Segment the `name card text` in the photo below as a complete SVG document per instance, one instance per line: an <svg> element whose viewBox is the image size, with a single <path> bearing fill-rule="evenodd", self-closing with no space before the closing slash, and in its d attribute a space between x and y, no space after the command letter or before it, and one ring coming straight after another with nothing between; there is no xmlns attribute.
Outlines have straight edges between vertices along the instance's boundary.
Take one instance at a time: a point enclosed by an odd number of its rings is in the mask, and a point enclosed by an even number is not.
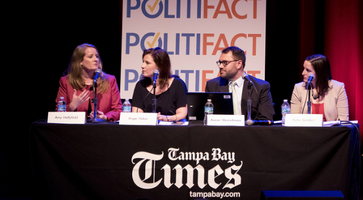
<svg viewBox="0 0 363 200"><path fill-rule="evenodd" d="M48 117L47 122L50 123L69 124L85 124L86 122L86 116L85 112L48 112Z"/></svg>
<svg viewBox="0 0 363 200"><path fill-rule="evenodd" d="M222 115L214 114L212 115L208 115L207 118L207 125L218 126L245 126L245 124L244 115Z"/></svg>
<svg viewBox="0 0 363 200"><path fill-rule="evenodd" d="M119 125L157 125L157 114L155 113L121 113L120 116Z"/></svg>
<svg viewBox="0 0 363 200"><path fill-rule="evenodd" d="M317 127L321 127L323 124L323 115L321 114L286 114L285 122L285 126L306 126Z"/></svg>

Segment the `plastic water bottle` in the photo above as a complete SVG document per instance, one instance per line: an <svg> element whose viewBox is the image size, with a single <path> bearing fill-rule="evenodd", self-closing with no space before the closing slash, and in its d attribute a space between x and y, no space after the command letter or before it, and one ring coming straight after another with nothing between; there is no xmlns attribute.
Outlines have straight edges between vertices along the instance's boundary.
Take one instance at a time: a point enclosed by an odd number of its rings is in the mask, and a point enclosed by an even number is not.
<svg viewBox="0 0 363 200"><path fill-rule="evenodd" d="M130 102L129 99L125 99L124 103L123 104L123 112L128 113L132 112L131 111L131 107L132 107Z"/></svg>
<svg viewBox="0 0 363 200"><path fill-rule="evenodd" d="M60 97L60 100L58 102L58 107L57 111L60 112L66 112L66 103L64 99L64 97Z"/></svg>
<svg viewBox="0 0 363 200"><path fill-rule="evenodd" d="M283 127L285 124L285 120L286 114L290 114L290 106L287 99L284 99L282 104L281 106L282 122Z"/></svg>
<svg viewBox="0 0 363 200"><path fill-rule="evenodd" d="M212 115L213 113L213 109L214 107L211 99L208 99L206 105L205 103L204 110L205 114L203 122L204 125L207 125L207 115Z"/></svg>

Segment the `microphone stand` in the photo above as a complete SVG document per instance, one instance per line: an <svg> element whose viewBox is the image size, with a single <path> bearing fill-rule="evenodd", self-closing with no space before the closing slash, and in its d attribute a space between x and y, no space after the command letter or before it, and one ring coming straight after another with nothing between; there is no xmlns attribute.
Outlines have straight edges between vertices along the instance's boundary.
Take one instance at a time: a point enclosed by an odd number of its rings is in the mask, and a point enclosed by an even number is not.
<svg viewBox="0 0 363 200"><path fill-rule="evenodd" d="M92 122L102 122L103 120L97 118L97 105L98 101L97 94L97 80L94 80L94 85L93 83L94 87L93 85L94 89L94 97L93 101L94 105L94 117Z"/></svg>
<svg viewBox="0 0 363 200"><path fill-rule="evenodd" d="M307 104L308 110L308 114L311 114L311 104L312 106L311 100L311 96L310 98L311 94L311 82L309 82L308 87L308 100Z"/></svg>
<svg viewBox="0 0 363 200"><path fill-rule="evenodd" d="M251 90L252 84L248 81L247 80L248 86L248 93L247 108L247 113L248 117L247 115L248 118L246 122L247 125L252 125L253 123L252 119L251 118Z"/></svg>
<svg viewBox="0 0 363 200"><path fill-rule="evenodd" d="M152 105L152 112L155 113L156 113L156 102L157 104L156 96L156 92L155 94L156 88L156 80L154 80L153 87L153 91L154 89L153 93L154 97Z"/></svg>

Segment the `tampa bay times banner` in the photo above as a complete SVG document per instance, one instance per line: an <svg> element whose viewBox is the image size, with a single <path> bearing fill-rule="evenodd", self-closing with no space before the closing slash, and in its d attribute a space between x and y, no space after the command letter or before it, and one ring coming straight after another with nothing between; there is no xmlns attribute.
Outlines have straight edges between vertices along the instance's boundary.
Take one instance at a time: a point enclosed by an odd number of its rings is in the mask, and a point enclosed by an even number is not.
<svg viewBox="0 0 363 200"><path fill-rule="evenodd" d="M132 170L132 180L136 187L146 190L155 190L150 192L163 192L165 196L170 195L170 193L178 193L186 199L218 199L241 198L241 190L242 177L239 173L243 165L243 160L236 160L235 152L225 152L220 148L211 148L210 151L200 152L183 151L183 149L170 147L166 153L162 152L157 154L145 151L136 152L131 159L134 166ZM162 163L166 161L168 162L162 166L156 164ZM181 165L187 161L193 164Z"/></svg>
<svg viewBox="0 0 363 200"><path fill-rule="evenodd" d="M120 89L122 98L132 98L133 90L141 75L142 53L144 49L159 47L165 49L171 58L172 74L179 75L185 82L190 92L204 91L206 81L218 76L219 71L216 62L219 58L221 50L229 46L237 46L246 51L247 58L245 70L250 74L261 79L265 79L265 48L266 0L124 0L122 15L122 51Z"/></svg>

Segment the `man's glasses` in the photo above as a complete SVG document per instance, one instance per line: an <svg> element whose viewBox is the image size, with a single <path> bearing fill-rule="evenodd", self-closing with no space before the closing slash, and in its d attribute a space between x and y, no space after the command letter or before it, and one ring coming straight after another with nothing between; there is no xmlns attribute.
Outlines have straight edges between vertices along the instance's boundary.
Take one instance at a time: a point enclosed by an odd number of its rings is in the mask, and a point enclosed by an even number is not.
<svg viewBox="0 0 363 200"><path fill-rule="evenodd" d="M221 63L225 68L229 63L233 62L238 61L240 60L234 60L232 61L216 61L217 66L219 67Z"/></svg>

